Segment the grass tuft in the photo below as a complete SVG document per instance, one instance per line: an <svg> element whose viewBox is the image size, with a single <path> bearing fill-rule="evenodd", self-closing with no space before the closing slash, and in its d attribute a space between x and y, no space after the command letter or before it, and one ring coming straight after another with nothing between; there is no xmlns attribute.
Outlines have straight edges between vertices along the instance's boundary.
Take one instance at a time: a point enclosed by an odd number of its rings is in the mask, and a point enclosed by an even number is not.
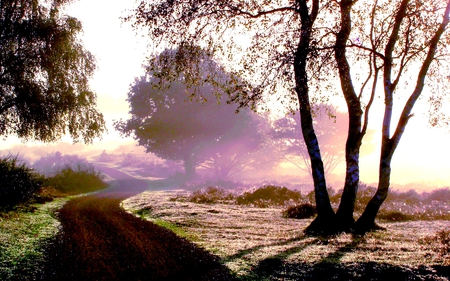
<svg viewBox="0 0 450 281"><path fill-rule="evenodd" d="M287 207L282 213L283 217L286 218L304 219L311 218L316 215L316 207L311 204L307 203L303 203L305 204L301 204Z"/></svg>

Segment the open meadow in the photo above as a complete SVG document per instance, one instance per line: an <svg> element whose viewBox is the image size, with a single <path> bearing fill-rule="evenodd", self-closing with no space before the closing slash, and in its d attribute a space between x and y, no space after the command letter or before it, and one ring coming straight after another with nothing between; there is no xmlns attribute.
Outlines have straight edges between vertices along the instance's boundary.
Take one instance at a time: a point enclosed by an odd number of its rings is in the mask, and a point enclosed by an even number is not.
<svg viewBox="0 0 450 281"><path fill-rule="evenodd" d="M231 200L202 204L191 202L192 194L186 191L165 191L145 192L124 201L123 208L136 215L172 230L218 256L227 267L242 280L384 280L388 277L392 280L449 280L450 272L448 265L450 265L449 238L450 220L411 220L403 222L380 222L386 229L360 236L349 234L345 234L329 237L314 237L305 235L303 231L312 219L289 219L282 216L282 207L273 206L264 208L251 206L237 205Z"/></svg>

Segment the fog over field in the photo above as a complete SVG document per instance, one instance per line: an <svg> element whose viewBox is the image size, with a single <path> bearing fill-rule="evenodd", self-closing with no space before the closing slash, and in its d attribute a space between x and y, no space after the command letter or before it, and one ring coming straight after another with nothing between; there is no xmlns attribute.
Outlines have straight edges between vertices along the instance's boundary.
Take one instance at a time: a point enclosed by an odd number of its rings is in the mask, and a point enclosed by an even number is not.
<svg viewBox="0 0 450 281"><path fill-rule="evenodd" d="M1 154L18 154L32 162L49 153L75 154L93 160L104 151L110 154L134 154L143 159L154 159L153 155L145 155L144 148L136 146L136 142L129 138L122 137L113 126L113 122L127 117L130 109L126 97L134 78L144 74L142 66L146 61L147 54L154 51L145 37L136 35L129 23L123 23L120 18L136 5L133 1L96 1L81 0L73 2L64 12L79 19L83 25L83 33L81 37L86 47L97 59L98 68L89 84L98 96L98 108L104 115L108 130L101 140L96 139L92 145L73 144L65 137L61 143L51 144L28 142L12 137L5 138L0 146ZM393 187L423 189L450 186L450 150L447 145L450 141L450 134L447 129L430 128L427 122L426 114L429 109L424 102L421 108L418 104L393 159L391 183ZM376 97L370 116L370 129L373 133L363 141L360 163L362 183L376 184L378 180L378 170L380 143L380 121L383 103L382 98ZM269 172L263 170L260 176L254 169L251 178L247 173L234 180L243 180L247 178L262 181L270 181L275 180L281 182L307 183L311 181L308 173L288 161L281 161ZM345 163L341 160L336 167L327 178L328 184L338 189L343 186ZM337 110L344 110L346 106L343 98L339 97L331 101ZM277 110L282 107L274 101L271 106L273 114L280 116ZM341 138L347 132L343 128L335 138ZM265 153L272 153L273 148L266 148ZM394 119L398 118L399 112L394 112ZM398 100L400 105L404 101Z"/></svg>

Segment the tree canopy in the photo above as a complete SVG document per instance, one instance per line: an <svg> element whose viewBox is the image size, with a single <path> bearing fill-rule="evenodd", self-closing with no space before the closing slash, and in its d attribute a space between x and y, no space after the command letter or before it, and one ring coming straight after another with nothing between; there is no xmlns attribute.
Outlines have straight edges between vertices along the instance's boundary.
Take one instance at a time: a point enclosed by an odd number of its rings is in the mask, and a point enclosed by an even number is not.
<svg viewBox="0 0 450 281"><path fill-rule="evenodd" d="M106 129L102 114L95 109L96 96L89 88L88 81L95 69L95 59L83 46L78 36L82 30L82 24L75 18L61 15L60 10L63 6L69 4L70 0L41 1L37 0L8 0L0 2L0 80L0 135L5 137L9 135L16 135L20 138L31 139L48 142L60 139L63 134L69 134L75 142L81 140L88 143L100 135Z"/></svg>
<svg viewBox="0 0 450 281"><path fill-rule="evenodd" d="M172 55L180 55L176 50L165 50L157 60L161 63L158 71L150 66L148 74L135 79L128 96L131 118L125 121L121 120L115 123L116 129L125 135L133 135L140 145L145 147L147 151L167 160L183 161L188 179L195 175L195 167L207 161L212 165L221 176L229 175L230 167L224 167L236 161L242 155L236 155L240 150L251 151L257 149L261 141L256 125L258 121L254 118L249 110L244 110L236 115L236 106L221 103L214 95L214 85L207 83L200 87L190 88L183 83L189 76L182 73L175 75L173 82L161 84L160 73L168 65L163 62ZM200 96L202 101L190 100L194 95L196 99ZM205 59L204 63L215 64ZM208 76L200 70L202 76Z"/></svg>

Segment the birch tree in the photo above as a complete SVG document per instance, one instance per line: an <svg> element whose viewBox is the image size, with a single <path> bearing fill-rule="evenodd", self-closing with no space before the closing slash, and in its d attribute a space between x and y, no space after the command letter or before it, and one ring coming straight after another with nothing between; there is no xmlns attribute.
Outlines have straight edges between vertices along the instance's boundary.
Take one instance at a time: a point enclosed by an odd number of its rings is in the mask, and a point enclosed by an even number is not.
<svg viewBox="0 0 450 281"><path fill-rule="evenodd" d="M308 1L304 0L292 1L281 0L268 2L264 1L226 1L218 0L206 2L193 1L166 1L152 2L142 1L132 16L125 19L132 22L136 27L143 26L148 29L150 37L155 46L175 48L183 52L183 46L200 46L209 51L214 58L229 61L231 77L225 80L217 79L213 68L206 80L197 73L196 62L183 60L179 63L184 75L189 75L185 82L189 85L198 85L206 81L218 85L228 96L230 102L238 103L241 107L248 106L254 109L265 93L286 89L281 99L294 102L298 105L301 118L301 128L310 159L318 214L315 225L329 229L335 228L331 225L335 214L329 200L322 158L317 137L314 130L311 105L308 70L310 66L309 59L315 57L312 53L314 31L313 27L319 15L320 0ZM248 39L248 45L239 43ZM166 75L165 79L169 80L172 78ZM239 76L242 80L234 78Z"/></svg>
<svg viewBox="0 0 450 281"><path fill-rule="evenodd" d="M384 115L381 128L382 136L379 169L379 178L377 191L356 223L355 230L363 232L377 227L375 220L378 211L388 194L390 183L392 157L400 142L409 120L414 115L413 110L419 98L426 94L434 107L430 121L435 125L440 121L446 121L439 113L439 105L445 96L436 92L436 85L449 82L449 52L448 45L450 38L448 31L450 8L450 1L424 1L403 0L397 1L394 5L385 1L375 1L371 9L370 19L372 23L369 40L373 43L368 48L375 58L371 61L375 70L380 68L384 95ZM400 116L396 124L393 124L394 103L401 95L405 95L406 101L400 111ZM427 83L427 77L433 79L432 83ZM428 93L423 92L428 85ZM441 116L440 120L435 117Z"/></svg>
<svg viewBox="0 0 450 281"><path fill-rule="evenodd" d="M436 0L418 1L413 0L364 2L352 0L331 1L307 0L249 1L175 1L141 2L132 16L125 19L133 22L135 26L148 28L149 35L156 47L169 46L197 45L207 49L215 59L229 62L230 72L243 80L234 79L232 75L224 80L216 79L213 70L207 80L212 81L228 95L229 101L254 108L263 101L266 94L285 93L277 98L293 110L292 105L298 106L301 130L310 160L318 215L306 230L313 233L359 230L363 232L374 227L376 214L388 192L390 172L390 161L411 115L411 110L424 88L425 77L446 53L445 43L447 39L448 3ZM349 120L345 150L346 169L344 186L340 204L336 214L331 206L326 186L326 180L319 142L314 127L311 106L335 89L326 86L336 81L341 85L338 94L345 98ZM360 178L359 163L360 149L369 124L369 113L376 96L381 76L385 99L385 113L380 168L380 181L377 193L355 225L354 208ZM394 92L399 92L410 76L405 70L414 70L418 65L420 69L416 81L416 86L402 113L394 134L390 134ZM180 69L196 79L187 79L188 85L201 84L204 79L191 74L196 73L196 62L183 60ZM434 98L436 107L442 99Z"/></svg>

